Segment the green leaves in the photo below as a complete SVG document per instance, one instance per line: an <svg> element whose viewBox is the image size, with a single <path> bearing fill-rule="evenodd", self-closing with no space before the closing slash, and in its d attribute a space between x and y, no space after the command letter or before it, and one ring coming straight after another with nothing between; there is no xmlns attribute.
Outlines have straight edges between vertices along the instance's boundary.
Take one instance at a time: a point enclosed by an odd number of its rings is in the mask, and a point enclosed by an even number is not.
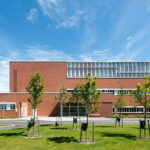
<svg viewBox="0 0 150 150"><path fill-rule="evenodd" d="M133 94L134 98L134 102L135 102L143 106L144 106L144 117L146 121L146 113L147 115L146 109L149 105L150 107L150 76L146 75L145 78L145 82L143 84L139 83L138 82L136 90L133 90L131 93L132 96Z"/></svg>
<svg viewBox="0 0 150 150"><path fill-rule="evenodd" d="M100 92L101 91L97 90L96 85L96 78L92 78L89 72L86 76L86 78L87 82L85 83L80 84L80 83L75 86L74 91L72 95L72 99L76 100L76 102L79 102L87 106L88 113L89 112L95 112L100 109L99 108L99 107L101 103L99 101L100 96Z"/></svg>
<svg viewBox="0 0 150 150"><path fill-rule="evenodd" d="M123 87L121 82L119 80L119 83L121 88L122 89L118 91L118 95L116 99L115 97L115 101L114 105L116 108L119 107L127 106L128 104L127 100L124 98L125 92L125 90L123 90Z"/></svg>
<svg viewBox="0 0 150 150"><path fill-rule="evenodd" d="M61 103L65 103L67 100L68 99L67 88L65 88L64 84L61 89L60 87L60 92L58 96L55 96L55 100L60 102Z"/></svg>
<svg viewBox="0 0 150 150"><path fill-rule="evenodd" d="M41 103L43 99L44 89L45 84L41 82L43 81L41 74L38 72L37 72L33 75L31 75L31 78L28 85L27 84L26 91L32 96L28 98L28 102L31 103L31 107L34 109L36 109L40 103Z"/></svg>
<svg viewBox="0 0 150 150"><path fill-rule="evenodd" d="M150 77L149 76L145 76L145 83L144 81L143 85L140 83L137 84L137 87L135 91L134 89L131 93L131 95L135 96L134 97L134 101L138 103L143 106L146 105L144 106L150 105L150 96L149 98L150 94Z"/></svg>

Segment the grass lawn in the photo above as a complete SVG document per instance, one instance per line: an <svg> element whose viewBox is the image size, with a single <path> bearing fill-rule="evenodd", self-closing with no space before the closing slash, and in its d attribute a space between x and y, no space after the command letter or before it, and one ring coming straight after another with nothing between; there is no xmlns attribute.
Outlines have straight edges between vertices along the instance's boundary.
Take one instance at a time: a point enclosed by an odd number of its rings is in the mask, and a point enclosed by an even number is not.
<svg viewBox="0 0 150 150"><path fill-rule="evenodd" d="M58 128L53 125L44 125L39 129L41 129L41 133L42 137L41 138L31 139L25 138L26 134L26 129L14 129L10 130L0 131L0 150L81 150L79 149L88 150L150 150L150 140L138 139L139 135L138 125L124 125L124 128L115 128L114 125L95 125L95 139L96 143L95 144L87 145L79 144L78 142L80 134L80 131L73 130L71 129L71 125L63 125L63 127L62 128ZM92 133L91 127L89 127L89 131L88 134L90 138Z"/></svg>

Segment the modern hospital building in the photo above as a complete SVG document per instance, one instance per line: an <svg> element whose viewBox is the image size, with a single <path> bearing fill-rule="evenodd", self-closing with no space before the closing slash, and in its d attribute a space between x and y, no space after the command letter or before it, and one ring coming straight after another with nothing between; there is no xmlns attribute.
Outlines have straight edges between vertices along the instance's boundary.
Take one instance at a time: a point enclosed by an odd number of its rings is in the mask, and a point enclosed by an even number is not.
<svg viewBox="0 0 150 150"><path fill-rule="evenodd" d="M43 101L37 111L37 116L58 116L60 111L60 106L56 103L55 97L59 92L60 88L64 85L67 89L68 93L72 93L75 86L79 83L87 82L86 81L85 77L89 71L92 77L97 76L97 80L96 84L97 88L101 90L100 100L102 103L100 107L100 111L90 116L111 116L114 112L113 102L116 97L118 92L121 88L119 82L122 84L124 89L126 93L125 97L128 101L129 106L122 107L121 113L119 108L115 110L120 113L131 115L132 114L143 114L143 107L133 102L133 96L130 96L129 93L132 89L136 89L137 83L143 83L145 75L150 75L150 62L50 62L14 61L10 63L10 75L9 82L10 86L9 93L0 93L0 116L7 117L16 117L33 116L33 111L30 105L27 100L29 96L25 89L29 82L31 75L36 72L40 72L43 77L45 84ZM86 107L78 105L69 104L61 107L63 117L64 116L84 116L86 113ZM147 108L147 112L150 113L150 108Z"/></svg>

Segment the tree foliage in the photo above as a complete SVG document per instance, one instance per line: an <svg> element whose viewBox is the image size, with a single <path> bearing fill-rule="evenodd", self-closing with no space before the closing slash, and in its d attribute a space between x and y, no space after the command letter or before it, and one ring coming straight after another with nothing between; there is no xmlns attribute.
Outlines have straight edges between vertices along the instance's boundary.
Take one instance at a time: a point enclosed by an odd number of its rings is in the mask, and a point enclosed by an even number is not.
<svg viewBox="0 0 150 150"><path fill-rule="evenodd" d="M56 97L55 95L55 99L59 104L60 102L60 108L61 122L61 127L62 125L62 104L66 103L66 102L68 98L67 87L66 89L64 85L60 88L59 93ZM58 124L57 121L56 123Z"/></svg>
<svg viewBox="0 0 150 150"><path fill-rule="evenodd" d="M59 93L59 95L55 96L55 99L57 102L64 103L66 102L68 98L67 89L67 87L66 89L64 85L60 88Z"/></svg>
<svg viewBox="0 0 150 150"><path fill-rule="evenodd" d="M119 82L121 89L119 90L117 94L118 94L117 98L115 98L115 102L114 105L116 108L120 107L120 108L124 106L127 106L128 104L127 100L124 98L125 92L125 91L121 82L119 80Z"/></svg>
<svg viewBox="0 0 150 150"><path fill-rule="evenodd" d="M99 100L100 96L100 92L101 91L97 90L96 85L96 77L94 78L92 78L90 73L88 73L86 77L87 82L85 83L80 83L75 86L73 95L76 100L84 105L86 105L87 109L87 123L88 121L88 114L91 113L98 111L99 109L100 104L101 104Z"/></svg>
<svg viewBox="0 0 150 150"><path fill-rule="evenodd" d="M150 107L150 76L146 75L145 78L145 82L143 84L139 83L137 85L136 90L132 90L131 95L135 96L134 97L134 102L138 103L140 105L144 106L144 117L146 121L146 116L147 114L146 109L149 105Z"/></svg>
<svg viewBox="0 0 150 150"><path fill-rule="evenodd" d="M78 104L81 103L82 98L80 92L79 94L80 89L80 85L81 86L79 82L74 88L74 90L71 97L70 97L69 101L70 103L74 103Z"/></svg>
<svg viewBox="0 0 150 150"><path fill-rule="evenodd" d="M26 91L32 96L28 98L28 102L31 103L32 110L33 108L34 110L37 109L37 108L42 101L43 100L44 90L45 83L43 83L43 79L40 73L38 72L34 73L36 74L31 75L31 78L28 85L27 84Z"/></svg>
<svg viewBox="0 0 150 150"><path fill-rule="evenodd" d="M26 88L26 91L29 92L30 96L31 95L28 99L28 101L31 105L31 106L34 111L34 115L33 120L34 120L33 129L33 137L34 135L34 131L35 131L34 127L35 123L35 112L39 105L43 100L44 90L45 83L43 83L43 79L40 73L38 72L34 73L36 74L31 75L30 81L29 82Z"/></svg>

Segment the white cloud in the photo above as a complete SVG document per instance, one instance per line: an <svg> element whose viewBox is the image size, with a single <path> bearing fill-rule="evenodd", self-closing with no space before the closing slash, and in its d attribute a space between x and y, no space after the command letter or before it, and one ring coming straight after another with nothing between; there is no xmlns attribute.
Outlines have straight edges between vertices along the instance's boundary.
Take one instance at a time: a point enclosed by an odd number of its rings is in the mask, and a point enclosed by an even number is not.
<svg viewBox="0 0 150 150"><path fill-rule="evenodd" d="M79 19L75 16L70 16L72 17L67 17L64 21L57 25L56 28L59 29L61 27L72 27L76 26L76 24L78 20Z"/></svg>
<svg viewBox="0 0 150 150"><path fill-rule="evenodd" d="M27 46L21 51L23 52L18 52L17 49L11 51L7 51L8 56L7 54L5 57L0 56L0 93L10 92L9 91L9 61L73 61L73 58L69 55L63 52L53 49L52 50L47 46L43 46L37 45L39 46Z"/></svg>
<svg viewBox="0 0 150 150"><path fill-rule="evenodd" d="M14 51L8 51L5 53L9 55L4 56L0 56L0 93L10 92L9 91L9 61L13 61L12 60L16 61L21 59L21 55L20 54L17 50L17 49L12 50Z"/></svg>
<svg viewBox="0 0 150 150"><path fill-rule="evenodd" d="M8 58L2 57L0 57L0 91L1 93L6 92L10 91L9 90L9 63L7 59Z"/></svg>
<svg viewBox="0 0 150 150"><path fill-rule="evenodd" d="M71 61L74 59L71 56L63 52L59 51L55 49L52 49L52 50L47 46L27 46L25 49L26 53L27 53L26 55L34 61L40 61L38 60L43 61Z"/></svg>
<svg viewBox="0 0 150 150"><path fill-rule="evenodd" d="M125 51L121 51L120 53L116 54L112 54L110 50L109 49L105 49L103 50L96 50L89 52L87 52L79 56L82 61L114 61L112 62L117 61L134 61L139 54L142 52L140 51L133 52Z"/></svg>
<svg viewBox="0 0 150 150"><path fill-rule="evenodd" d="M26 16L26 20L30 21L34 22L33 21L37 19L38 15L38 11L37 8L32 8L29 13L27 17Z"/></svg>
<svg viewBox="0 0 150 150"><path fill-rule="evenodd" d="M125 48L128 53L129 53L131 52L136 54L138 52L140 53L145 51L145 53L148 49L150 45L149 40L149 30L150 24L148 24L141 29L133 36L132 37L131 39L130 37L130 41L129 39L126 45L126 48Z"/></svg>
<svg viewBox="0 0 150 150"><path fill-rule="evenodd" d="M132 36L128 36L126 40L128 41L132 39Z"/></svg>
<svg viewBox="0 0 150 150"><path fill-rule="evenodd" d="M58 29L64 27L64 28L69 27L74 27L78 25L79 20L81 17L83 13L83 12L75 2L75 4L71 1L70 3L68 0L68 2L61 0L37 0L38 4L39 4L41 9L42 9L44 15L48 16L50 19L56 22L56 28ZM69 8L68 6L69 4Z"/></svg>
<svg viewBox="0 0 150 150"><path fill-rule="evenodd" d="M77 55L79 56L74 56L61 51L54 49L52 49L48 46L44 46L39 45L35 46L26 46L22 51L18 52L16 48L14 51L9 51L7 56L4 57L0 56L0 92L9 92L9 61L33 61L134 61L141 52L139 50L131 52L132 51L122 51L118 54L112 54L112 52L108 49L100 50L96 50L85 52L82 54Z"/></svg>

